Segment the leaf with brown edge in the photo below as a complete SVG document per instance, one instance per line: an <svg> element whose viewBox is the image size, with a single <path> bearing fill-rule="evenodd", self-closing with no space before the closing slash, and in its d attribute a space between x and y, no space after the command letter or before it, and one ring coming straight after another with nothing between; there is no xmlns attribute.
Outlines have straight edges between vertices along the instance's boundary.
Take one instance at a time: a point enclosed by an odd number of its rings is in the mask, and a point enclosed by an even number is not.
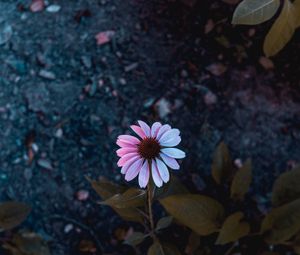
<svg viewBox="0 0 300 255"><path fill-rule="evenodd" d="M50 251L46 243L38 234L31 232L24 231L22 232L14 235L11 241L4 243L3 247L11 252L12 255L50 255Z"/></svg>
<svg viewBox="0 0 300 255"><path fill-rule="evenodd" d="M148 250L147 255L181 255L180 251L173 245L168 243L164 243L154 242L150 247Z"/></svg>
<svg viewBox="0 0 300 255"><path fill-rule="evenodd" d="M209 197L201 195L187 194L181 195L175 195L164 198L159 200L162 205L168 213L180 222L194 231L200 235L208 235L213 233L217 231L220 225L224 212L223 206L217 201Z"/></svg>
<svg viewBox="0 0 300 255"><path fill-rule="evenodd" d="M300 177L300 166L297 166L292 170L284 173L279 176L274 183L272 193L272 204L275 206L279 206L290 202L299 198L300 198L300 187L299 183Z"/></svg>
<svg viewBox="0 0 300 255"><path fill-rule="evenodd" d="M272 18L275 14L279 8L280 4L280 0L243 0L237 7L234 12L232 23L234 24L255 25L262 23Z"/></svg>
<svg viewBox="0 0 300 255"><path fill-rule="evenodd" d="M148 235L146 235L140 232L133 232L125 241L125 243L131 245L131 246L135 246L143 242L144 240Z"/></svg>
<svg viewBox="0 0 300 255"><path fill-rule="evenodd" d="M276 55L280 50L282 50L285 45L289 42L293 35L297 26L297 15L295 7L289 0L284 0L284 4L280 14L272 26L265 39L264 43L264 47L263 47L265 55L268 57Z"/></svg>
<svg viewBox="0 0 300 255"><path fill-rule="evenodd" d="M261 229L261 233L264 234L266 242L273 244L278 244L283 243L293 237L296 233L300 231L300 198L289 203L279 207L273 209L267 214L262 223Z"/></svg>
<svg viewBox="0 0 300 255"><path fill-rule="evenodd" d="M8 201L10 202L5 202L0 204L0 228L6 230L16 227L24 221L30 213L31 209L28 205L24 204L25 203L18 202Z"/></svg>
<svg viewBox="0 0 300 255"><path fill-rule="evenodd" d="M134 188L130 188L121 194L117 194L111 197L104 201L100 202L100 204L108 205L112 207L119 208L119 209L124 208L137 207L142 206L145 204L146 192L143 190L138 189Z"/></svg>
<svg viewBox="0 0 300 255"><path fill-rule="evenodd" d="M229 150L226 144L222 142L221 142L216 149L214 153L212 165L212 176L216 182L217 183L219 184L231 178L233 174L233 167L231 158Z"/></svg>
<svg viewBox="0 0 300 255"><path fill-rule="evenodd" d="M231 198L238 200L243 200L244 196L248 191L249 190L252 179L252 164L250 159L248 159L244 164L236 173L231 184Z"/></svg>
<svg viewBox="0 0 300 255"><path fill-rule="evenodd" d="M216 242L216 244L221 245L228 244L226 243L234 242L245 236L249 234L250 230L250 226L247 222L243 221L242 220L244 216L245 215L241 212L236 212L228 217L223 224Z"/></svg>

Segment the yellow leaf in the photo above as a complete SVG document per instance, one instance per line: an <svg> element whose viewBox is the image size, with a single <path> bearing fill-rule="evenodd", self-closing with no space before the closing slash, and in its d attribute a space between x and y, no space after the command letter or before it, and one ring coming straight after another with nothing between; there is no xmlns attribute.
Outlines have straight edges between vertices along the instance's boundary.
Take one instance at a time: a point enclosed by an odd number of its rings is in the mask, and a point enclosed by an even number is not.
<svg viewBox="0 0 300 255"><path fill-rule="evenodd" d="M233 170L232 166L232 162L228 148L225 143L221 142L216 149L214 153L212 165L212 175L215 181L219 184L224 181L228 179L232 176Z"/></svg>
<svg viewBox="0 0 300 255"><path fill-rule="evenodd" d="M237 7L234 13L232 22L233 24L256 25L264 22L270 19L274 16L278 9L280 5L280 1L278 0L243 0Z"/></svg>
<svg viewBox="0 0 300 255"><path fill-rule="evenodd" d="M31 208L27 205L23 203L10 201L9 202L5 202L0 204L0 228L6 230L13 228L17 226L23 222L27 217L31 210Z"/></svg>
<svg viewBox="0 0 300 255"><path fill-rule="evenodd" d="M297 27L299 27L300 25L300 0L295 0L293 3L293 4L295 7L295 8L297 15Z"/></svg>
<svg viewBox="0 0 300 255"><path fill-rule="evenodd" d="M297 23L297 15L295 7L289 0L284 0L284 4L281 13L272 26L265 39L264 44L264 52L267 57L272 56L276 54L289 42L293 35L295 31Z"/></svg>
<svg viewBox="0 0 300 255"><path fill-rule="evenodd" d="M300 198L300 187L299 183L300 177L300 166L299 166L288 172L282 174L278 177L273 186L272 197L272 204L275 206L279 206L297 199Z"/></svg>
<svg viewBox="0 0 300 255"><path fill-rule="evenodd" d="M168 213L180 222L190 228L194 231L200 235L208 235L213 233L217 231L220 225L224 212L223 206L217 201L209 197L200 195L188 194L182 195L175 195L164 198L159 200L162 205Z"/></svg>
<svg viewBox="0 0 300 255"><path fill-rule="evenodd" d="M223 225L219 234L216 244L223 245L232 242L234 242L243 237L249 234L250 228L249 224L247 222L241 221L244 216L242 212L236 212L228 217L223 224Z"/></svg>
<svg viewBox="0 0 300 255"><path fill-rule="evenodd" d="M271 210L270 214L267 214L262 223L261 229L261 233L265 234L265 240L269 243L274 244L278 244L283 243L293 237L296 233L300 231L300 198L289 203Z"/></svg>
<svg viewBox="0 0 300 255"><path fill-rule="evenodd" d="M242 168L239 169L235 175L231 185L231 197L238 200L242 200L243 199L245 194L248 192L252 179L252 164L250 159L248 159L242 167Z"/></svg>

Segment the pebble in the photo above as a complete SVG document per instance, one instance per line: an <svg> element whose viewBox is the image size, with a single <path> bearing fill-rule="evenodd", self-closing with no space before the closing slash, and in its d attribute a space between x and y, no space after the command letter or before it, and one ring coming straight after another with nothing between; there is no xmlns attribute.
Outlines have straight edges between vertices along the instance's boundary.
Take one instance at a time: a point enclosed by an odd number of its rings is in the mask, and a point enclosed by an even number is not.
<svg viewBox="0 0 300 255"><path fill-rule="evenodd" d="M137 68L139 64L136 62L134 63L133 63L127 66L125 66L124 70L126 71L124 72L128 72L132 71Z"/></svg>
<svg viewBox="0 0 300 255"><path fill-rule="evenodd" d="M51 13L55 13L60 11L61 7L61 6L53 4L54 5L49 5L46 9L47 12Z"/></svg>
<svg viewBox="0 0 300 255"><path fill-rule="evenodd" d="M52 165L50 161L46 159L39 159L37 162L38 165L43 168L49 170L53 170L53 169Z"/></svg>
<svg viewBox="0 0 300 255"><path fill-rule="evenodd" d="M0 24L0 45L4 44L9 41L13 33L12 26L6 23L2 24Z"/></svg>
<svg viewBox="0 0 300 255"><path fill-rule="evenodd" d="M56 77L54 73L43 69L44 70L40 70L39 75L41 77L49 80L53 80L57 78Z"/></svg>
<svg viewBox="0 0 300 255"><path fill-rule="evenodd" d="M169 101L165 98L163 98L159 100L155 105L156 111L157 109L158 114L161 119L165 118L171 111L171 105Z"/></svg>
<svg viewBox="0 0 300 255"><path fill-rule="evenodd" d="M86 190L79 190L76 194L77 199L80 201L84 201L88 199L89 197L89 192Z"/></svg>
<svg viewBox="0 0 300 255"><path fill-rule="evenodd" d="M73 224L67 224L64 228L64 233L66 233L66 234L72 231L74 227Z"/></svg>
<svg viewBox="0 0 300 255"><path fill-rule="evenodd" d="M60 138L62 138L63 134L63 130L60 128L58 129L57 129L55 133L55 137Z"/></svg>

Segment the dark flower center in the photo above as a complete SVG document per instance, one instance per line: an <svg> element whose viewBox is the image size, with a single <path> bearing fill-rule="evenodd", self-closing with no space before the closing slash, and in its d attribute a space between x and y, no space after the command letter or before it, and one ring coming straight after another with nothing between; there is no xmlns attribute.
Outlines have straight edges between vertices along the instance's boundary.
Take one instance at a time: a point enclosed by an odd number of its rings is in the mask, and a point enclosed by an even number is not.
<svg viewBox="0 0 300 255"><path fill-rule="evenodd" d="M159 143L156 139L152 138L146 138L142 140L138 147L138 151L141 156L146 159L153 159L159 155L161 147Z"/></svg>

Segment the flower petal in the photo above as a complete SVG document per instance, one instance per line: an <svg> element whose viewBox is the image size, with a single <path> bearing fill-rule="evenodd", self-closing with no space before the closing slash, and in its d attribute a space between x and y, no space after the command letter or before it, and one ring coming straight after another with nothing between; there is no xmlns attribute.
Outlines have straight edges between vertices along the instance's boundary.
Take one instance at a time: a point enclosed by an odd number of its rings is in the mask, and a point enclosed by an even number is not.
<svg viewBox="0 0 300 255"><path fill-rule="evenodd" d="M149 131L151 131L149 126L144 122L140 120L138 122L140 126L144 132L147 137L150 137L151 136L151 132Z"/></svg>
<svg viewBox="0 0 300 255"><path fill-rule="evenodd" d="M128 169L126 173L125 178L126 181L130 181L134 179L139 173L141 169L144 159L139 159L135 161Z"/></svg>
<svg viewBox="0 0 300 255"><path fill-rule="evenodd" d="M153 123L153 124L151 128L151 137L155 138L156 137L159 130L162 125L160 122L157 122Z"/></svg>
<svg viewBox="0 0 300 255"><path fill-rule="evenodd" d="M150 173L149 165L148 161L145 160L145 161L139 173L139 177L138 178L139 184L141 188L145 188L147 185L149 181Z"/></svg>
<svg viewBox="0 0 300 255"><path fill-rule="evenodd" d="M169 130L171 130L171 126L167 124L166 124L162 126L159 130L157 134L156 138L159 140L163 134Z"/></svg>
<svg viewBox="0 0 300 255"><path fill-rule="evenodd" d="M170 167L171 169L178 170L180 167L178 163L175 159L168 156L162 153L160 153L160 156L166 165Z"/></svg>
<svg viewBox="0 0 300 255"><path fill-rule="evenodd" d="M122 147L126 147L135 148L136 146L137 145L130 144L126 142L125 142L122 140L118 139L116 143L118 146Z"/></svg>
<svg viewBox="0 0 300 255"><path fill-rule="evenodd" d="M133 136L129 135L122 135L118 136L118 138L119 139L124 142L132 144L139 144L140 142L141 141L137 138Z"/></svg>
<svg viewBox="0 0 300 255"><path fill-rule="evenodd" d="M121 167L129 160L134 157L139 156L139 154L135 152L134 153L130 153L126 154L122 157L121 157L117 163L118 166Z"/></svg>
<svg viewBox="0 0 300 255"><path fill-rule="evenodd" d="M184 152L182 150L175 148L164 148L160 150L162 151L162 152L168 156L173 158L180 159L184 158L186 156Z"/></svg>
<svg viewBox="0 0 300 255"><path fill-rule="evenodd" d="M124 156L126 154L134 152L138 152L138 149L137 148L133 148L125 147L126 148L121 148L116 151L117 155L120 157Z"/></svg>
<svg viewBox="0 0 300 255"><path fill-rule="evenodd" d="M169 181L170 177L170 175L168 169L164 163L160 159L156 158L157 168L158 171L162 180L166 183Z"/></svg>
<svg viewBox="0 0 300 255"><path fill-rule="evenodd" d="M162 146L171 147L176 146L181 142L181 138L180 136L176 136L176 137L166 141L162 142L160 142L161 147Z"/></svg>
<svg viewBox="0 0 300 255"><path fill-rule="evenodd" d="M140 137L142 138L142 139L146 137L145 133L144 132L141 127L140 127L136 125L132 125L130 126L133 131Z"/></svg>
<svg viewBox="0 0 300 255"><path fill-rule="evenodd" d="M121 169L121 174L126 174L130 166L135 162L140 159L140 156L135 156L137 157L133 157L125 163Z"/></svg>
<svg viewBox="0 0 300 255"><path fill-rule="evenodd" d="M180 131L177 129L172 129L167 131L160 137L159 142L162 143L176 137L180 135Z"/></svg>
<svg viewBox="0 0 300 255"><path fill-rule="evenodd" d="M152 160L151 168L152 176L154 182L157 187L161 187L163 183L162 179L161 178L157 169L156 163L155 160Z"/></svg>

